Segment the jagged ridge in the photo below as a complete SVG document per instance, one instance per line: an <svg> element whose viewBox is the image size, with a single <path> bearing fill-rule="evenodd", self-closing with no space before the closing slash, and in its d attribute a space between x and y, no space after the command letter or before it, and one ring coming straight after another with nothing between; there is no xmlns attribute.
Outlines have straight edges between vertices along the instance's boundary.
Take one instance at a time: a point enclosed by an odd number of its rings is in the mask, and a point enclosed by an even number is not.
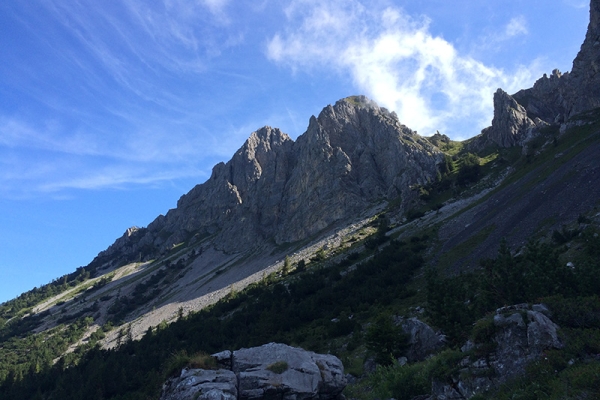
<svg viewBox="0 0 600 400"><path fill-rule="evenodd" d="M276 128L264 127L253 133L228 163L217 164L206 182L195 187L178 201L177 208L157 218L145 229L128 231L108 249L99 255L99 260L130 260L141 252L148 259L197 234L202 237L214 235L214 247L233 253L261 245L264 241L273 240L278 244L302 240L333 226L340 221L346 221L364 210L373 201L401 197L406 206L414 196L410 189L411 185L427 183L436 177L436 165L442 160L442 153L434 146L400 123L397 116L361 95L341 100L324 108L318 117L311 117L307 131L294 142L290 137Z"/></svg>
<svg viewBox="0 0 600 400"><path fill-rule="evenodd" d="M511 96L499 88L494 97L494 118L491 126L483 130L469 145L472 150L480 150L490 145L497 145L501 147L510 147L523 144L533 137L540 129L549 125L562 125L561 131L565 131L571 119L580 114L600 107L600 0L591 0L590 9L590 20L585 39L573 63L572 71L563 74L556 68L549 77L545 74L537 80L532 88L521 90Z"/></svg>

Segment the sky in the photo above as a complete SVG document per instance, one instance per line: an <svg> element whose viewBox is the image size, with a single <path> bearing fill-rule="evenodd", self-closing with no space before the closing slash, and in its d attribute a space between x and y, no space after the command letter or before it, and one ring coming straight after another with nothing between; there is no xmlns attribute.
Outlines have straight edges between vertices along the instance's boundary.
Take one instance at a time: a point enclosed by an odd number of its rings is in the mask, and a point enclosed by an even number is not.
<svg viewBox="0 0 600 400"><path fill-rule="evenodd" d="M179 197L208 178L215 163L228 161L252 132L266 125L279 128L295 140L307 127L310 116L342 98L361 93L398 114L400 121L425 137L439 131L459 141L473 136L491 123L493 94L499 87L510 93L532 86L536 79L556 68L568 72L585 36L589 15L588 0L380 0L105 0L7 0L0 2L0 303L86 265L131 226L145 226L175 206Z"/></svg>

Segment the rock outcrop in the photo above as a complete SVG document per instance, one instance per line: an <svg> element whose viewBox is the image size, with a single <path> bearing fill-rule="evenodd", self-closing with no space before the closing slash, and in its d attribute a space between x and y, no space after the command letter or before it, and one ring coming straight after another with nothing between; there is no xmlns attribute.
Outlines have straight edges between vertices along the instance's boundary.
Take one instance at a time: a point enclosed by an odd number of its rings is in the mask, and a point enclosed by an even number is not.
<svg viewBox="0 0 600 400"><path fill-rule="evenodd" d="M585 111L600 107L600 4L600 0L591 0L590 7L590 20L587 31L585 40L580 51L574 61L572 70L570 76L570 84L574 88L570 102L571 107L569 117Z"/></svg>
<svg viewBox="0 0 600 400"><path fill-rule="evenodd" d="M478 393L482 393L507 381L524 374L526 365L542 356L544 351L553 348L559 348L563 346L557 334L558 326L550 320L548 308L540 304L530 307L525 304L498 309L492 320L494 332L491 342L494 346L493 351L480 357L466 356L461 363L461 369L451 384L440 382L433 382L432 389L432 399L444 400L469 398ZM469 342L461 349L467 353L480 354L477 349L484 345Z"/></svg>
<svg viewBox="0 0 600 400"><path fill-rule="evenodd" d="M346 382L341 361L335 356L318 354L282 344L271 343L258 347L233 351L226 351L213 355L222 368L216 371L196 369L184 369L179 377L170 379L164 386L161 400L206 399L221 399L225 400L244 399L319 399L323 400L340 398Z"/></svg>
<svg viewBox="0 0 600 400"><path fill-rule="evenodd" d="M396 323L400 325L409 338L408 343L408 347L405 353L408 362L422 361L428 356L433 354L440 350L445 344L445 336L433 330L430 326L414 317L409 319L401 318L397 318Z"/></svg>
<svg viewBox="0 0 600 400"><path fill-rule="evenodd" d="M533 136L535 132L548 124L536 116L534 121L529 117L527 111L511 96L499 88L494 95L494 117L492 121L492 126L483 130L481 135L472 142L471 146L477 149L481 149L493 144L503 147L511 147L522 144Z"/></svg>
<svg viewBox="0 0 600 400"><path fill-rule="evenodd" d="M569 119L580 114L600 107L600 0L590 0L590 21L585 39L573 63L572 72L562 73L555 69L550 76L545 75L536 81L532 88L522 90L510 96L499 89L494 98L494 118L491 127L485 129L469 145L471 149L478 150L492 144L502 147L521 145L541 127L551 124L559 125L568 123Z"/></svg>
<svg viewBox="0 0 600 400"><path fill-rule="evenodd" d="M237 376L231 371L220 369L221 370L184 369L179 377L171 380L166 383L163 389L161 400L182 400L187 399L210 400L238 400L237 380Z"/></svg>
<svg viewBox="0 0 600 400"><path fill-rule="evenodd" d="M275 128L265 127L253 133L228 163L217 164L206 182L195 187L178 201L177 207L133 235L126 235L98 256L102 259L142 255L148 258L194 236L201 237L213 236L215 247L232 252L247 250L268 239L278 244L301 240L353 218L375 201L401 197L406 208L415 195L409 187L435 179L438 164L442 158L441 152L434 146L400 123L396 115L378 106L362 95L341 100L323 109L319 116L311 118L307 131L294 142L289 136Z"/></svg>

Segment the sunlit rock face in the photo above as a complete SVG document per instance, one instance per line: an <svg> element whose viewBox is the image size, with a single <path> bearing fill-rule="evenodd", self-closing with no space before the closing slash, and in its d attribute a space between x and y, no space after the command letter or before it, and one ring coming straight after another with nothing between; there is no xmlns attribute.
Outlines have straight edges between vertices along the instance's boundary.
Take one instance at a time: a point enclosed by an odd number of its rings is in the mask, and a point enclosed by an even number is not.
<svg viewBox="0 0 600 400"><path fill-rule="evenodd" d="M434 181L442 154L437 148L400 123L397 116L362 95L341 100L324 108L318 117L311 117L307 131L294 142L290 137L276 128L264 127L253 133L228 162L217 164L206 182L195 187L178 201L177 208L158 218L134 236L127 236L107 250L106 256L111 253L136 254L142 250L149 258L152 251L163 252L195 235L202 237L214 236L213 244L219 249L231 252L247 250L267 241L277 244L299 241L353 219L374 203L401 197L401 204L407 204L415 195L410 186Z"/></svg>
<svg viewBox="0 0 600 400"><path fill-rule="evenodd" d="M600 107L600 0L592 0L590 8L590 21L585 39L578 54L573 62L572 72L562 73L555 68L549 76L545 74L535 82L532 88L521 90L511 96L500 89L494 94L494 117L491 126L485 129L467 145L470 149L477 151L491 145L510 147L524 144L531 138L536 136L540 129L549 125L565 125L574 116Z"/></svg>
<svg viewBox="0 0 600 400"><path fill-rule="evenodd" d="M213 355L222 369L215 370L191 369L182 370L180 376L169 379L164 385L161 400L208 399L234 400L287 399L307 400L312 399L328 400L343 399L341 394L347 383L341 361L333 355L318 354L280 343L270 343L259 347L231 351L227 350Z"/></svg>

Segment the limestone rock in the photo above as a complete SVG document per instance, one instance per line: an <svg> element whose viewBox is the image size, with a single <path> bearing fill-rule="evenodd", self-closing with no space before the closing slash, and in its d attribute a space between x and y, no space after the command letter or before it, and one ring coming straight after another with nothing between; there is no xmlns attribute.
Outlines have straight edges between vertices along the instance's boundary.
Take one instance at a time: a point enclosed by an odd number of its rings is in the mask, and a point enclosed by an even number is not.
<svg viewBox="0 0 600 400"><path fill-rule="evenodd" d="M570 117L600 107L600 46L600 0L590 0L590 20L585 39L573 63L572 71L562 74L557 70L552 71L551 77L545 75L534 84L533 88L520 91L514 95L515 99L526 108L531 119L537 117L549 123L566 123Z"/></svg>
<svg viewBox="0 0 600 400"><path fill-rule="evenodd" d="M494 95L494 117L492 121L492 126L483 130L481 135L477 137L470 143L470 147L475 150L479 150L493 144L503 147L511 147L522 144L534 136L535 131L548 124L537 118L535 121L530 119L525 108L521 105L511 96L499 88Z"/></svg>
<svg viewBox="0 0 600 400"><path fill-rule="evenodd" d="M270 343L259 347L239 350L233 352L233 371L239 376L239 385L240 399L258 399L275 397L302 399L327 398L336 398L341 392L346 384L342 363L337 357L329 355L320 355L282 344Z"/></svg>
<svg viewBox="0 0 600 400"><path fill-rule="evenodd" d="M434 382L432 389L434 399L469 398L476 394L497 386L509 380L525 373L526 365L542 356L545 350L563 347L557 333L558 326L547 317L548 309L543 305L536 305L529 307L526 303L513 306L505 307L497 310L493 318L493 323L496 329L493 339L496 345L495 351L487 356L471 362L466 356L459 376L453 378L452 384ZM462 347L467 351L471 350L475 345L469 343Z"/></svg>
<svg viewBox="0 0 600 400"><path fill-rule="evenodd" d="M591 0L590 5L590 20L584 42L578 54L574 60L570 78L571 84L574 88L571 103L570 116L595 108L600 107L600 4L600 0Z"/></svg>
<svg viewBox="0 0 600 400"><path fill-rule="evenodd" d="M434 146L400 123L395 113L390 113L362 95L341 100L323 109L319 116L311 118L307 131L294 142L290 137L276 128L264 127L253 133L228 163L217 164L206 182L195 187L178 201L176 208L152 222L149 226L119 240L99 256L98 263L110 255L120 257L120 261L131 261L142 255L142 259L149 259L196 235L200 237L213 236L212 244L218 249L232 253L252 249L268 240L277 244L299 241L354 218L375 201L401 197L405 208L417 195L409 188L416 184L424 184L436 178L437 165L442 159L442 153Z"/></svg>
<svg viewBox="0 0 600 400"><path fill-rule="evenodd" d="M436 146L436 147L441 148L446 145L450 144L451 140L447 135L443 134L442 135L439 131L435 131L437 132L432 136L426 138L429 142Z"/></svg>
<svg viewBox="0 0 600 400"><path fill-rule="evenodd" d="M585 39L578 54L573 62L572 72L562 73L555 68L550 76L545 75L536 81L532 88L522 90L510 96L499 89L494 96L494 118L491 126L485 129L469 143L468 147L472 150L480 150L491 144L507 147L521 145L540 128L549 124L571 126L578 124L571 118L577 115L600 107L600 0L590 0L590 20Z"/></svg>
<svg viewBox="0 0 600 400"><path fill-rule="evenodd" d="M409 347L405 355L409 362L422 361L428 356L435 353L443 347L445 343L444 336L435 332L431 327L418 319L413 317L414 318L406 319L402 318L397 321L402 327L405 333L409 335Z"/></svg>
<svg viewBox="0 0 600 400"><path fill-rule="evenodd" d="M163 394L160 400L179 400L188 399L211 400L237 400L238 396L237 385L237 376L231 371L222 369L217 371L196 369L184 369L179 377L171 379L163 386Z"/></svg>
<svg viewBox="0 0 600 400"><path fill-rule="evenodd" d="M230 400L245 399L268 399L275 398L300 400L309 399L318 399L323 400L343 398L341 393L347 383L341 361L335 356L318 354L282 344L271 343L258 347L217 353L212 356L222 365L230 363L230 369L221 369L217 371L195 370L184 369L180 377L171 379L164 385L161 400L208 399Z"/></svg>

